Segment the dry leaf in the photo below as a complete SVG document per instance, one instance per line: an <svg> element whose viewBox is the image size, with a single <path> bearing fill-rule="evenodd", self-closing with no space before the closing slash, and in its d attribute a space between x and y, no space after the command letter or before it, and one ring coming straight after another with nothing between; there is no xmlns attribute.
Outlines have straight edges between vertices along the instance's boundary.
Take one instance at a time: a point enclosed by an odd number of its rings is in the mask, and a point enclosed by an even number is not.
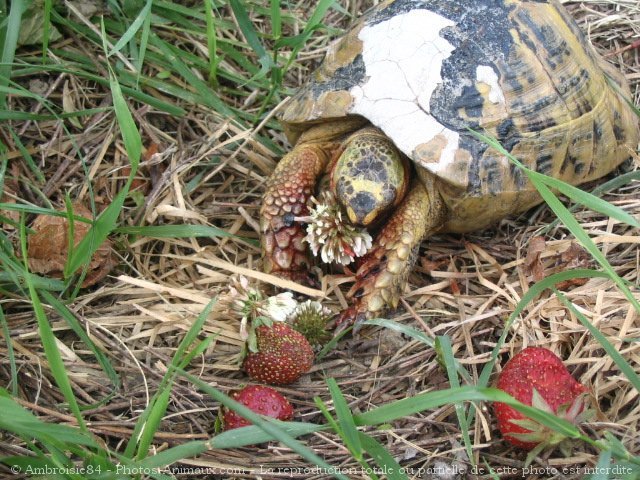
<svg viewBox="0 0 640 480"><path fill-rule="evenodd" d="M562 252L553 269L553 273L570 270L592 268L593 266L593 260L590 254L580 245L576 242L571 242L569 248L563 252ZM555 287L561 290L566 290L572 287L584 285L589 280L586 278L576 278L564 281L557 284Z"/></svg>
<svg viewBox="0 0 640 480"><path fill-rule="evenodd" d="M44 25L45 21L44 6L44 2L40 0L33 3L27 10L23 12L20 23L19 34L17 41L18 46L41 44L44 38ZM49 42L53 42L61 38L62 36L56 27L49 22Z"/></svg>
<svg viewBox="0 0 640 480"><path fill-rule="evenodd" d="M29 266L33 272L57 278L61 278L68 255L68 221L66 217L60 217L45 215L38 215L31 228L35 231L28 239L28 248ZM104 278L116 264L110 240L106 240L98 247L91 260L82 287L87 287L95 284ZM74 224L74 246L78 245L90 229L90 224L77 221ZM92 214L87 208L80 204L73 204L74 215L91 218Z"/></svg>
<svg viewBox="0 0 640 480"><path fill-rule="evenodd" d="M534 282L538 282L545 278L545 269L541 259L541 255L544 251L546 247L546 243L544 237L539 236L531 238L525 261L525 267L528 273L532 275Z"/></svg>
<svg viewBox="0 0 640 480"><path fill-rule="evenodd" d="M589 253L585 250L576 242L571 242L568 248L560 253L555 253L546 256L545 262L542 261L542 255L547 250L546 243L543 237L533 237L530 242L529 247L525 261L525 266L527 273L532 275L532 281L537 282L548 276L556 273L578 269L591 268L593 261ZM564 281L556 284L556 289L565 290L574 286L579 286L585 284L588 279L584 278L577 278Z"/></svg>

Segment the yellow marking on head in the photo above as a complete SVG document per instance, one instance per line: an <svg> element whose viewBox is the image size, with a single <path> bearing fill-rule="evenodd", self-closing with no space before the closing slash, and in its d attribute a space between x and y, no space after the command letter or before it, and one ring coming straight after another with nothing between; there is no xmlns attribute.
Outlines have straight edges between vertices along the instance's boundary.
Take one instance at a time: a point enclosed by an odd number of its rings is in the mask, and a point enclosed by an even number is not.
<svg viewBox="0 0 640 480"><path fill-rule="evenodd" d="M375 221L381 214L393 206L398 204L406 189L406 183L405 166L396 148L389 139L374 129L364 129L351 136L346 142L345 148L342 154L336 162L332 174L332 187L335 191L337 198L344 207L352 223L363 225L368 225Z"/></svg>

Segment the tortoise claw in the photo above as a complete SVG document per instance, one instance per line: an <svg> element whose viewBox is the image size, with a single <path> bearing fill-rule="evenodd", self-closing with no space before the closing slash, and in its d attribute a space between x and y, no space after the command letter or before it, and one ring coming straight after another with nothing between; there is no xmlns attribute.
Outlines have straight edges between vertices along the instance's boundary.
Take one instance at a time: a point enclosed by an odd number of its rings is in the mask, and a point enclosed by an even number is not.
<svg viewBox="0 0 640 480"><path fill-rule="evenodd" d="M341 334L346 329L353 326L353 333L356 333L361 329L362 323L368 319L367 312L362 310L361 306L358 304L361 302L356 302L356 304L346 309L339 313L335 321L335 329L334 336Z"/></svg>
<svg viewBox="0 0 640 480"><path fill-rule="evenodd" d="M427 191L421 184L416 184L404 201L377 236L373 248L358 262L354 285L347 294L347 299L354 303L339 315L336 326L340 329L342 324L351 325L356 329L366 320L383 315L391 308L396 308L416 257L416 253L421 241L434 226L434 218L439 209L433 212L434 217L424 214L424 206L429 204L429 196Z"/></svg>

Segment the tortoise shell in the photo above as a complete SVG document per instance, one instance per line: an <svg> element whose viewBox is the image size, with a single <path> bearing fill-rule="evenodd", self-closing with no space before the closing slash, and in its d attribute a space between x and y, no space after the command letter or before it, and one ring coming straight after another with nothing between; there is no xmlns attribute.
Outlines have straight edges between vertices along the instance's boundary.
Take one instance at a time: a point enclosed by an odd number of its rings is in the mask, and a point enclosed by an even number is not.
<svg viewBox="0 0 640 480"><path fill-rule="evenodd" d="M350 31L331 45L322 64L279 114L293 143L309 125L359 115L384 132L408 158L443 181L444 197L453 213L453 221L464 222L486 206L486 197L499 197L503 204L493 217L526 209L539 200L525 174L493 149L472 135L468 129L485 131L530 168L576 185L605 175L630 156L638 145L638 121L622 96L631 97L624 77L596 54L566 10L555 1L470 0L386 0L360 19ZM450 225L449 230L465 230L460 226Z"/></svg>

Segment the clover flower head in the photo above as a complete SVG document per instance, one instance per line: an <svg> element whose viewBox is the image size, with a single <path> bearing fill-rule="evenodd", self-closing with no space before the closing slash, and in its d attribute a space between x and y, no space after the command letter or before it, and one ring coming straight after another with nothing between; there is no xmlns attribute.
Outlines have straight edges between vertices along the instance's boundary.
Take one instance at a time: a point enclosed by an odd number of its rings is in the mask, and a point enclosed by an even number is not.
<svg viewBox="0 0 640 480"><path fill-rule="evenodd" d="M315 256L319 253L323 262L328 263L334 262L344 265L351 264L356 258L365 254L372 247L372 236L363 228L358 228L348 223L344 218L334 195L328 191L323 191L320 200L312 197L312 202L314 206L310 209L309 216L303 219L308 222L306 240Z"/></svg>

